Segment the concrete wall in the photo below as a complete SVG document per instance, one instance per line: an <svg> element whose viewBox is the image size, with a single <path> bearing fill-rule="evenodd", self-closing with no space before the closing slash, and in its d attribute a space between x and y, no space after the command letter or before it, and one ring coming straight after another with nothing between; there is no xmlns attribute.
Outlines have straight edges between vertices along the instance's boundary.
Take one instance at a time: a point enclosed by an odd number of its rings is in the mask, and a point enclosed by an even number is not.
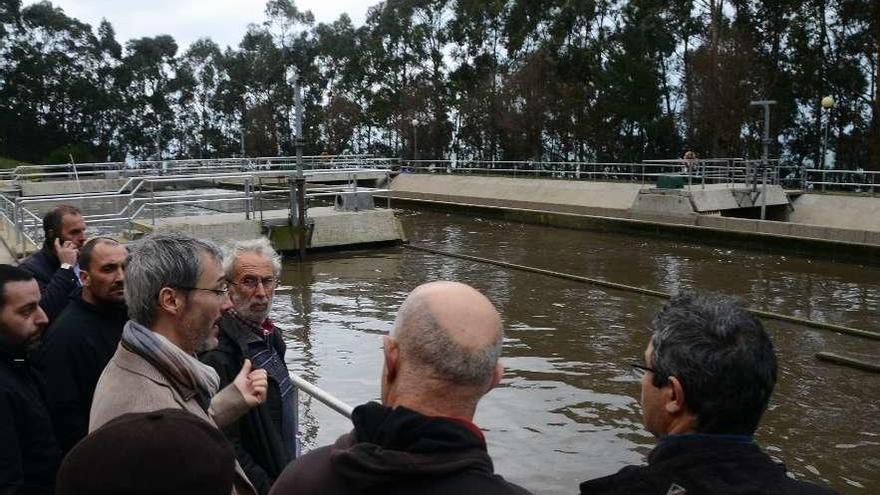
<svg viewBox="0 0 880 495"><path fill-rule="evenodd" d="M799 216L793 214L792 222L726 217L688 213L681 190L676 190L665 195L666 200L682 200L681 204L654 204L654 208L631 209L622 205L626 201L632 201L637 196L651 196L642 199L656 199L647 191L639 192L641 185L485 177L418 175L399 175L392 184L393 198L420 201L424 203L470 205L480 208L522 209L540 217L542 211L548 214L572 214L604 219L603 222L648 222L663 228L712 230L791 240L785 242L796 242L800 239L869 246L880 246L880 199L863 197L833 196L806 197ZM802 221L808 212L812 213L810 219L829 223L812 225Z"/></svg>
<svg viewBox="0 0 880 495"><path fill-rule="evenodd" d="M112 192L117 190L127 182L128 178L118 178L114 179L92 179L76 181L47 181L43 182L21 181L21 190L22 196L35 196L69 194L100 192Z"/></svg>
<svg viewBox="0 0 880 495"><path fill-rule="evenodd" d="M407 193L429 194L437 198L455 196L530 203L536 205L559 205L616 210L626 210L631 207L640 189L647 186L640 184L533 179L453 175L419 174L400 174L393 181L391 187L395 194L399 193L403 196Z"/></svg>
<svg viewBox="0 0 880 495"><path fill-rule="evenodd" d="M789 221L795 223L824 226L837 228L876 231L880 231L880 197L832 195L828 194L804 194L793 200L792 204L794 209L789 216Z"/></svg>

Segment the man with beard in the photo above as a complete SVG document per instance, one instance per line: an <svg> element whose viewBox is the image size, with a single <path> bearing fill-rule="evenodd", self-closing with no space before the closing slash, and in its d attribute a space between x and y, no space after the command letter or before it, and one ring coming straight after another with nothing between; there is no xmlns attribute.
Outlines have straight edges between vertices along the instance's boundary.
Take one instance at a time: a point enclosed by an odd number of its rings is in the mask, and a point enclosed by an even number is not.
<svg viewBox="0 0 880 495"><path fill-rule="evenodd" d="M86 226L82 215L79 209L70 205L59 205L48 212L43 219L44 240L42 248L22 261L20 267L31 274L38 282L41 294L40 304L50 321L54 320L68 304L70 295L79 285L77 260L78 252L86 240L85 234Z"/></svg>
<svg viewBox="0 0 880 495"><path fill-rule="evenodd" d="M232 381L245 360L250 359L255 368L265 369L270 379L266 402L250 411L238 421L224 429L236 449L236 456L246 473L261 495L267 493L288 462L296 456L296 437L295 408L293 388L284 359L286 348L280 330L272 324L268 317L281 268L280 258L265 237L255 240L238 242L230 247L224 259L224 270L230 285L230 295L233 306L220 321L219 343L216 349L201 355L200 359L214 368L220 377L221 387Z"/></svg>
<svg viewBox="0 0 880 495"><path fill-rule="evenodd" d="M55 476L60 460L60 453L54 434L45 399L45 393L40 376L32 367L28 358L28 350L38 339L48 320L44 312L39 305L40 295L38 284L28 272L8 265L0 265L0 493L53 494Z"/></svg>
<svg viewBox="0 0 880 495"><path fill-rule="evenodd" d="M56 434L62 452L66 453L88 433L89 409L99 376L117 348L127 316L124 297L124 269L127 249L112 238L98 237L85 242L79 254L80 278L83 289L74 291L69 304L49 327L40 358L44 368L51 413Z"/></svg>
<svg viewBox="0 0 880 495"><path fill-rule="evenodd" d="M196 351L210 349L217 346L217 324L223 313L231 307L220 251L211 243L178 233L155 233L133 243L125 268L125 298L130 319L124 326L119 346L98 380L90 412L89 431L94 431L111 420L126 413L154 411L169 408L184 409L216 427L227 427L251 408L265 401L267 381L265 370L251 370L251 362L247 359L230 384L222 390L215 370L195 358ZM238 464L232 494L254 494L255 490Z"/></svg>

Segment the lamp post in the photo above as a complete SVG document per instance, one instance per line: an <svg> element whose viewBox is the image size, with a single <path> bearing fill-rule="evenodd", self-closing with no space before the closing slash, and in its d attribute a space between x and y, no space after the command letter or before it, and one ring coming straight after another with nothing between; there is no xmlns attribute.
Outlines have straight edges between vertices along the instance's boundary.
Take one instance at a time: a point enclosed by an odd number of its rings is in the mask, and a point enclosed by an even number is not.
<svg viewBox="0 0 880 495"><path fill-rule="evenodd" d="M413 149L413 161L417 161L418 159L417 133L417 127L420 123L418 119L414 118L411 121L413 132L413 142L414 140Z"/></svg>
<svg viewBox="0 0 880 495"><path fill-rule="evenodd" d="M758 106L763 107L764 113L764 129L762 142L763 146L761 168L763 177L762 184L761 220L765 220L766 216L767 172L767 168L769 165L769 146L772 142L769 136L770 128L770 106L778 103L774 100L759 100L750 102L750 106ZM753 181L753 191L756 190L757 174Z"/></svg>
<svg viewBox="0 0 880 495"><path fill-rule="evenodd" d="M828 131L830 119L830 112L834 105L835 102L832 96L824 96L821 101L821 105L825 114L825 121L823 141L822 145L821 168L825 170L826 166L827 145L828 137Z"/></svg>

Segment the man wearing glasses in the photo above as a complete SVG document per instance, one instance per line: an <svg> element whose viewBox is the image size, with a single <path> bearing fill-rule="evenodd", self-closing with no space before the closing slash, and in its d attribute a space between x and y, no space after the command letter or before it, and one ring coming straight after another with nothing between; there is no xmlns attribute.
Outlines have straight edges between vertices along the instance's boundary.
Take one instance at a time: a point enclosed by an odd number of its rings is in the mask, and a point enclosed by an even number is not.
<svg viewBox="0 0 880 495"><path fill-rule="evenodd" d="M222 386L231 382L247 358L258 368L265 369L268 375L268 388L266 402L250 411L239 420L224 429L234 446L239 463L260 494L266 494L287 464L296 457L297 450L294 390L284 358L286 349L280 329L274 326L269 318L278 277L281 271L281 260L266 238L236 242L228 248L224 260L224 270L233 307L219 320L219 344L215 349L201 354L200 359L217 371Z"/></svg>
<svg viewBox="0 0 880 495"><path fill-rule="evenodd" d="M641 408L645 428L659 439L657 445L648 457L648 466L627 466L616 474L584 482L580 486L581 494L685 495L690 494L798 494L821 495L834 493L827 489L790 478L784 466L774 461L757 446L753 436L768 403L777 378L777 362L772 344L759 319L747 311L737 299L711 293L692 293L675 296L656 315L651 325L652 335L644 355L644 361L631 364L641 377Z"/></svg>
<svg viewBox="0 0 880 495"><path fill-rule="evenodd" d="M130 320L124 326L119 346L98 380L90 411L89 432L94 431L113 419L127 413L150 412L168 408L183 409L216 427L225 427L265 400L267 381L265 370L252 369L251 361L245 361L230 384L222 388L216 372L195 357L197 351L217 346L217 324L224 312L232 306L228 294L228 286L222 267L222 254L213 244L179 233L151 234L132 245L125 267L125 299ZM237 462L233 494L254 494L255 490Z"/></svg>

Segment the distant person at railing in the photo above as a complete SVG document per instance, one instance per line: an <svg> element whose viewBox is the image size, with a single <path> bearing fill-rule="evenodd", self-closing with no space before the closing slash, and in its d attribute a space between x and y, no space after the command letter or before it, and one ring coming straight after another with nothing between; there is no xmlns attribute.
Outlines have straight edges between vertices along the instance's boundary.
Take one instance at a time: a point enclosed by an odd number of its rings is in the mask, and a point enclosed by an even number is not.
<svg viewBox="0 0 880 495"><path fill-rule="evenodd" d="M352 419L354 430L338 439L335 444L320 448L301 457L287 467L271 491L273 495L361 494L366 493L399 494L525 494L529 492L495 475L482 430L472 422L478 401L501 380L502 368L499 362L503 335L500 317L490 301L476 290L466 285L452 282L434 282L417 287L405 300L398 313L390 335L384 337L384 365L381 381L381 404L371 402L355 408Z"/></svg>
<svg viewBox="0 0 880 495"><path fill-rule="evenodd" d="M86 240L86 225L79 209L70 205L59 205L50 210L44 217L42 222L45 238L41 249L24 259L19 266L33 275L40 287L41 297L40 304L50 321L54 320L68 304L70 295L79 285L79 268L77 264L78 251Z"/></svg>
<svg viewBox="0 0 880 495"><path fill-rule="evenodd" d="M294 390L285 361L286 348L281 329L272 324L269 315L281 270L281 259L265 237L255 240L236 242L225 253L223 265L233 306L219 321L219 344L214 350L201 354L199 358L218 372L221 388L233 381L246 359L250 359L255 368L265 369L269 378L266 402L252 409L240 419L223 429L235 447L237 459L250 480L261 495L267 494L275 480L290 461L296 457L297 445L296 404L294 400Z"/></svg>
<svg viewBox="0 0 880 495"><path fill-rule="evenodd" d="M250 361L246 361L231 384L221 389L219 378L213 368L198 361L195 355L197 351L209 350L217 345L217 324L223 313L232 306L228 294L228 287L222 267L222 253L212 243L176 233L149 235L131 245L125 268L125 297L130 319L124 327L119 346L98 380L90 412L89 430L93 431L120 415L132 412L146 412L169 408L185 409L213 426L225 427L265 400L267 379L265 370L252 370ZM237 462L233 494L252 494L256 492Z"/></svg>
<svg viewBox="0 0 880 495"><path fill-rule="evenodd" d="M790 478L782 464L776 462L760 449L754 439L754 433L767 406L777 378L777 362L772 344L759 319L747 311L737 299L710 293L695 293L675 296L655 316L650 326L652 333L642 360L631 365L641 378L641 399L642 419L646 429L658 438L657 445L648 456L648 466L628 466L616 474L581 483L581 495L630 494L636 495L735 494L798 494L817 495L832 494L830 490Z"/></svg>
<svg viewBox="0 0 880 495"><path fill-rule="evenodd" d="M38 286L31 274L13 266L2 264L0 268L0 494L53 494L56 473L61 457L50 418L43 380L31 361L30 355L48 321L47 317L39 305L40 295Z"/></svg>
<svg viewBox="0 0 880 495"><path fill-rule="evenodd" d="M64 454L87 434L90 407L98 378L118 347L123 328L128 319L124 296L124 269L127 252L126 247L111 238L97 237L86 242L79 253L80 277L83 289L74 291L69 304L48 328L39 356L47 386L49 403L57 438Z"/></svg>
<svg viewBox="0 0 880 495"><path fill-rule="evenodd" d="M683 162L681 168L682 174L689 175L693 174L696 170L697 164L698 164L696 155L693 151L687 150L682 158Z"/></svg>

